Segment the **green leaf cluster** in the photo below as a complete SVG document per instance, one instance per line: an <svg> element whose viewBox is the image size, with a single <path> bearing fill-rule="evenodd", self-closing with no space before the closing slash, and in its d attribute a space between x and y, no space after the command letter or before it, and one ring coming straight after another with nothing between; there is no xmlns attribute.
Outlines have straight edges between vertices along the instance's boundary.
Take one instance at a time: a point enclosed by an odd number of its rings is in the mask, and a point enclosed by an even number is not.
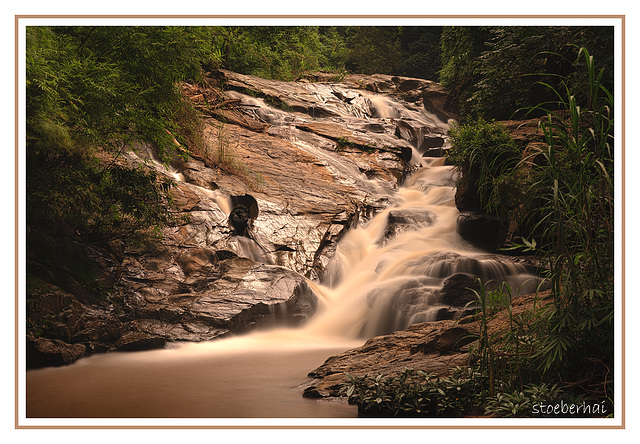
<svg viewBox="0 0 640 444"><path fill-rule="evenodd" d="M448 159L461 173L461 180L465 181L466 187L477 191L477 196L482 209L497 213L503 212L507 206L520 197L511 195L514 188L507 183L505 178L512 177L521 158L521 149L516 145L503 125L497 122L479 119L460 125L455 125L449 130L452 147L449 152Z"/></svg>
<svg viewBox="0 0 640 444"><path fill-rule="evenodd" d="M475 413L479 410L481 393L478 376L471 371L461 368L455 370L452 376L446 377L441 377L420 370L406 369L400 374L396 376L370 375L356 376L348 374L349 381L343 385L342 392L349 398L349 402L357 404L359 413L368 416L427 416L458 417Z"/></svg>
<svg viewBox="0 0 640 444"><path fill-rule="evenodd" d="M302 76L307 72L324 70L343 75L348 72L371 74L375 73L416 77L435 80L440 67L440 39L441 27L365 26L250 26L246 27L211 27L213 53L217 55L206 65L207 69L222 68L266 78L275 78L283 80L293 80Z"/></svg>
<svg viewBox="0 0 640 444"><path fill-rule="evenodd" d="M467 173L483 197L483 210L494 212L504 221L506 215L519 214L521 241L510 248L537 255L544 266L545 285L550 291L549 303L537 307L526 321L510 316L511 328L508 341L494 341L486 331L486 321L492 315L488 298L492 294L481 286L478 298L485 329L481 338L479 355L484 367L489 369L491 384L525 384L526 367L535 369L540 378L578 379L584 376L585 368L601 365L598 386L587 393L596 396L609 396L612 382L608 374L613 363L614 275L614 135L613 97L606 85L604 69L597 69L594 58L585 48L577 50L588 81L586 85L575 75L561 79L558 86L541 82L554 99L531 108L532 113L545 115L540 122L544 142L540 144L523 159L507 155L508 162L499 161L503 152L510 152L509 145L499 131L489 131L484 120L454 128L452 135L452 162ZM509 184L511 199L502 198L501 184ZM516 175L525 170L524 177Z"/></svg>

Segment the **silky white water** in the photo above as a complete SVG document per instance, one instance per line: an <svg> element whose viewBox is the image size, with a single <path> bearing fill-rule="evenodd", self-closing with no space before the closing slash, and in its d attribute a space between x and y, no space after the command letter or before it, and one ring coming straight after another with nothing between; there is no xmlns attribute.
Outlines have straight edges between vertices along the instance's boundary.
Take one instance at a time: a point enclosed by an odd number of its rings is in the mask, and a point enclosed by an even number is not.
<svg viewBox="0 0 640 444"><path fill-rule="evenodd" d="M454 203L455 174L452 168L444 165L443 157L422 160L423 166L399 189L399 204L381 212L365 225L347 233L338 246L334 260L331 265L334 280L327 285L315 287L321 302L318 312L306 326L306 330L322 334L330 332L348 337L367 338L405 328L413 323L435 320L436 313L443 306L438 299L438 291L447 277L457 273L474 273L486 280L507 281L515 292L526 294L535 288L535 278L521 265L499 260L472 246L459 235L456 228L459 213ZM410 215L409 223L400 226L388 237L389 222L393 215Z"/></svg>

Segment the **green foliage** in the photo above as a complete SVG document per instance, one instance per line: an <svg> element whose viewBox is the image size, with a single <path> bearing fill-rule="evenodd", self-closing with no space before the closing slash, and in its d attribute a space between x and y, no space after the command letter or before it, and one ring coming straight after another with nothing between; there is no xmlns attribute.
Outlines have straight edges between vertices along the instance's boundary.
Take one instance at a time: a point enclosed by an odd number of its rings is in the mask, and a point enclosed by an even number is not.
<svg viewBox="0 0 640 444"><path fill-rule="evenodd" d="M439 79L443 86L453 92L457 96L463 92L462 90L472 83L480 64L479 57L482 52L485 48L485 43L488 37L489 31L487 27L457 27L444 27L442 31L441 42L441 62L442 68L439 75Z"/></svg>
<svg viewBox="0 0 640 444"><path fill-rule="evenodd" d="M548 258L549 278L555 297L555 305L543 322L548 326L547 336L539 352L545 357L543 367L545 371L569 367L568 363L579 365L575 358L595 349L607 355L612 351L614 238L613 219L614 198L613 177L613 97L602 82L604 71L595 69L593 57L584 49L579 51L586 65L590 86L583 96L587 98L581 104L571 90L571 85L565 81L558 90L548 85L558 100L538 107L547 111L547 118L541 123L547 147L539 151L545 157L545 164L539 168L539 179L528 192L536 192L545 205L530 217L537 221L533 234L539 238L540 250Z"/></svg>
<svg viewBox="0 0 640 444"><path fill-rule="evenodd" d="M450 162L462 173L462 177L467 183L469 187L477 191L480 203L487 212L501 213L507 211L508 203L517 200L517 196L508 196L513 189L509 184L505 187L504 178L513 173L520 160L521 153L505 128L501 124L480 119L463 125L455 125L450 129L451 147L448 158Z"/></svg>
<svg viewBox="0 0 640 444"><path fill-rule="evenodd" d="M441 61L439 43L441 27L351 26L344 27L328 26L321 27L311 26L251 26L247 27L210 27L213 57L210 63L205 65L207 69L222 68L266 78L275 78L283 80L293 80L310 71L326 70L342 75L348 71L367 74L389 74L432 79L436 79Z"/></svg>
<svg viewBox="0 0 640 444"><path fill-rule="evenodd" d="M27 153L28 166L27 187L27 224L32 227L47 225L72 226L75 231L91 240L102 244L115 239L142 241L160 237L160 227L179 221L178 217L166 209L165 205L170 207L171 199L168 192L173 183L168 180L160 180L154 173L146 172L141 168L127 168L115 165L105 168L78 154L54 153L37 153L32 151Z"/></svg>
<svg viewBox="0 0 640 444"><path fill-rule="evenodd" d="M537 83L543 81L557 88L561 79L568 78L574 84L587 84L588 80L583 74L575 58L575 47L588 46L594 48L596 58L605 66L603 82L609 89L613 83L613 27L581 27L511 26L507 27L444 27L442 35L442 68L439 81L451 92L462 114L469 118L504 119L512 118L520 110L537 104L550 98L547 90Z"/></svg>
<svg viewBox="0 0 640 444"><path fill-rule="evenodd" d="M427 79L436 81L438 78L438 74L441 69L441 53L440 40L442 32L442 27L402 27L399 36L402 58L402 64L400 70L397 74L409 77L413 77Z"/></svg>
<svg viewBox="0 0 640 444"><path fill-rule="evenodd" d="M177 86L178 80L196 77L204 52L202 30L167 27L28 27L27 32L26 67L27 223L31 226L55 224L68 226L96 241L103 242L113 239L149 239L157 236L161 227L176 220L159 203L171 203L168 194L170 183L140 169L120 166L117 157L136 142L148 142L164 162L175 154L174 131L183 142L194 142L195 115L180 95ZM191 128L191 138L184 128ZM102 149L108 156L99 155Z"/></svg>
<svg viewBox="0 0 640 444"><path fill-rule="evenodd" d="M522 391L506 392L501 392L489 400L485 409L485 414L495 417L518 417L518 418L535 416L536 410L533 405L543 403L543 405L554 404L559 401L563 390L556 384L543 384L537 385L528 385Z"/></svg>
<svg viewBox="0 0 640 444"><path fill-rule="evenodd" d="M372 416L434 416L457 417L476 412L480 403L478 379L474 373L465 369L457 369L452 376L442 378L420 370L406 369L400 375L385 377L381 375L373 376L369 375L359 376L348 375L350 381L344 384L342 389L344 394L349 397L350 402L357 404L361 414Z"/></svg>
<svg viewBox="0 0 640 444"><path fill-rule="evenodd" d="M349 48L346 60L346 68L350 71L367 74L394 74L398 73L402 64L399 34L402 28L391 26L361 26L359 27L350 27L345 30L347 47Z"/></svg>
<svg viewBox="0 0 640 444"><path fill-rule="evenodd" d="M88 146L99 146L104 149L116 151L136 138L152 143L159 157L164 161L172 156L174 147L172 132L177 132L178 127L175 123L184 107L176 83L179 79L196 78L202 54L190 48L198 48L198 40L194 33L181 28L163 27L73 27L51 28L29 27L27 31L27 140L31 148L35 142L38 149L76 149L85 152Z"/></svg>
<svg viewBox="0 0 640 444"><path fill-rule="evenodd" d="M213 44L220 56L216 63L211 64L208 68L225 68L233 71L265 78L275 78L283 80L294 80L308 71L327 70L342 71L345 50L344 41L333 28L308 26L250 26L246 27L209 27Z"/></svg>
<svg viewBox="0 0 640 444"><path fill-rule="evenodd" d="M454 128L452 158L455 165L467 172L481 192L485 210L495 211L504 221L506 215L520 214L522 242L512 246L537 255L546 264L545 279L551 291L550 303L538 306L527 316L514 317L509 310L510 331L504 338L490 338L486 325L492 314L492 291L482 286L478 296L482 325L477 355L481 368L488 373L490 392L522 391L525 384L558 377L563 380L582 377L587 363L592 369L595 361L603 364L600 385L588 393L597 396L610 393L612 383L608 375L613 356L614 244L613 217L614 213L613 98L605 84L606 70L597 68L590 53L582 49L578 52L588 80L586 86L578 75L568 76L554 85L540 81L554 99L540 104L530 111L535 115L546 114L541 124L545 144L529 154L537 160L529 163L524 176L518 176L520 168L512 168L530 161L525 158L519 165L515 157L503 168L493 168L487 160L495 160L501 151L481 151L482 141L491 140L490 146L506 146L503 140L485 128L486 122Z"/></svg>

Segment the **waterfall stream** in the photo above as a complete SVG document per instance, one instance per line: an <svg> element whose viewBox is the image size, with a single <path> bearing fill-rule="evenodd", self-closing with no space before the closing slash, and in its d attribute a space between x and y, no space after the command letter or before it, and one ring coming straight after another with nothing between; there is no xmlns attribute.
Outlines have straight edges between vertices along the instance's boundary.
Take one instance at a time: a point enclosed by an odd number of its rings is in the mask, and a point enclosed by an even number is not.
<svg viewBox="0 0 640 444"><path fill-rule="evenodd" d="M470 245L455 230L459 213L454 203L455 171L444 163L444 158L423 158L415 148L413 160L415 172L395 191L385 183L371 180L350 166L337 163L339 156L297 140L293 134L290 141L322 161L335 176L389 196L390 206L350 231L341 239L323 282L310 282L320 301L317 312L303 327L256 332L245 336L202 343L176 345L164 350L91 356L67 367L30 370L27 374L27 417L171 417L226 418L291 417L355 417L355 408L344 403L302 399L300 390L307 373L323 363L327 357L360 345L368 338L405 328L414 323L434 320L443 305L438 293L447 278L457 273L469 273L489 279L507 280L512 288L524 293L534 289L535 281L524 266L499 260ZM282 122L290 118L255 99L236 94L246 100L265 121ZM405 110L398 109L385 98L370 99L380 119L399 118ZM217 192L202 189L229 215L228 201ZM425 129L437 125L440 132L447 126L422 110L420 116L425 119ZM248 256L258 254L247 244L242 246ZM177 172L171 172L178 181L182 179Z"/></svg>

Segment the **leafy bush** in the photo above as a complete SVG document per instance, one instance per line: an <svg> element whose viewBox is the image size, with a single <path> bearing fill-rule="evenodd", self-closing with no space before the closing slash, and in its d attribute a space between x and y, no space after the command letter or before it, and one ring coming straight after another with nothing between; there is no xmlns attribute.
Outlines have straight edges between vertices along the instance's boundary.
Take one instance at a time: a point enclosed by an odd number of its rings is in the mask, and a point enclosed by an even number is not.
<svg viewBox="0 0 640 444"><path fill-rule="evenodd" d="M575 46L590 46L605 68L602 81L609 89L613 84L613 27L557 26L503 26L457 27L444 27L442 34L442 68L439 81L452 93L452 98L462 114L469 118L502 119L512 119L519 111L553 98L539 82L543 81L557 88L560 84L559 79L570 79L573 84L589 84L575 57Z"/></svg>
<svg viewBox="0 0 640 444"><path fill-rule="evenodd" d="M539 168L539 179L528 192L537 194L544 205L530 216L537 222L531 235L539 238L539 252L546 257L555 305L541 317L541 323L546 326L546 335L540 346L540 355L543 359L543 371L580 368L581 357L597 352L606 360L611 360L613 345L613 326L614 230L612 225L614 202L613 176L614 172L613 141L613 97L602 82L604 71L595 69L594 59L583 48L580 53L584 60L589 79L589 89L578 96L572 92L572 86L567 80L558 90L547 85L557 97L555 102L538 106L548 113L542 124L546 145L539 153L545 157L544 165ZM587 97L580 103L580 95Z"/></svg>
<svg viewBox="0 0 640 444"><path fill-rule="evenodd" d="M123 151L142 141L149 143L165 163L175 154L174 134L186 144L196 143L197 118L178 92L177 81L197 75L203 53L200 30L168 27L28 27L26 55L26 112L27 222L30 226L58 224L67 226L95 240L147 238L157 235L161 227L174 219L160 204L169 203L171 183L139 169L119 166L117 159Z"/></svg>
<svg viewBox="0 0 640 444"><path fill-rule="evenodd" d="M535 412L534 405L539 403L552 404L559 400L563 390L556 384L543 384L537 385L530 385L526 387L521 391L497 393L494 397L489 400L485 409L485 414L496 417L530 417Z"/></svg>
<svg viewBox="0 0 640 444"><path fill-rule="evenodd" d="M438 416L455 417L472 414L478 410L480 398L479 380L473 371L461 368L456 370L452 376L443 378L435 376L420 370L406 369L399 375L385 377L381 375L374 376L366 375L361 377L349 375L349 382L343 385L343 393L349 397L350 402L358 405L358 409L361 414L376 416Z"/></svg>
<svg viewBox="0 0 640 444"><path fill-rule="evenodd" d="M500 123L487 121L480 119L461 125L455 125L450 129L451 143L452 147L449 153L449 160L462 174L461 179L467 183L469 188L476 190L482 208L489 212L505 212L503 203L506 199L500 194L505 188L495 184L500 184L499 179L513 172L520 160L521 152L512 139L507 131ZM511 187L506 187L509 192Z"/></svg>

